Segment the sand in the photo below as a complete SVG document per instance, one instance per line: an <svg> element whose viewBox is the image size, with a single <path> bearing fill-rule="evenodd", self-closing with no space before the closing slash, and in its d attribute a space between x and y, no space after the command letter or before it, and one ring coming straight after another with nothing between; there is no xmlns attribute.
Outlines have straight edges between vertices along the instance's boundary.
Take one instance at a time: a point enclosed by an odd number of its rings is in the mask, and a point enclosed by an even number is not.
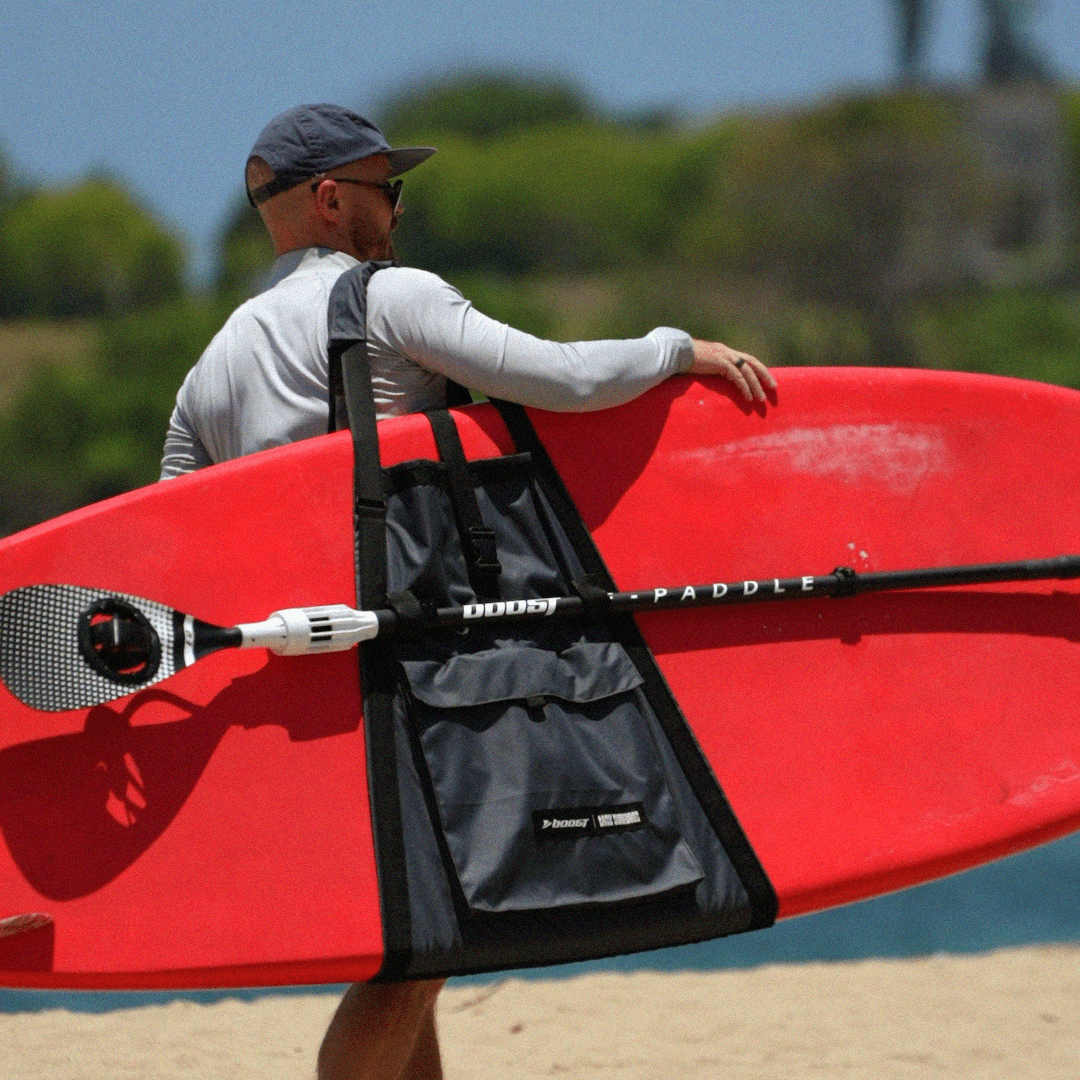
<svg viewBox="0 0 1080 1080"><path fill-rule="evenodd" d="M439 1022L447 1080L524 1080L553 1077L563 1080L664 1080L671 1078L880 1080L948 1077L954 1080L1076 1080L1080 1075L1080 948L1024 948L981 955L764 967L743 972L603 974L545 981L510 978L486 985L450 985L440 999ZM326 992L199 1004L184 1001L95 1015L60 1010L0 1016L0 1080L135 1080L177 1080L181 1078L311 1080L317 1046L337 999Z"/></svg>

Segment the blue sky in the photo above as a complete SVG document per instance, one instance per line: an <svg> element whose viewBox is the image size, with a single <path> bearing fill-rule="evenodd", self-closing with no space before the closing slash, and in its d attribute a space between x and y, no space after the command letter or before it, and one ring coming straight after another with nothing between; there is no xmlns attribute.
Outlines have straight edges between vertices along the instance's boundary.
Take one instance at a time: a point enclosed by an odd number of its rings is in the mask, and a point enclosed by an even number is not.
<svg viewBox="0 0 1080 1080"><path fill-rule="evenodd" d="M116 176L186 240L197 274L208 266L217 231L241 188L242 165L260 127L276 112L303 101L331 100L372 111L388 93L412 82L464 68L482 67L565 75L578 82L602 105L619 111L670 105L692 121L735 110L765 110L814 101L848 89L885 86L896 76L894 0L647 0L409 0L405 3L258 0L143 0L139 3L92 0L10 0L0 17L0 147L17 176L38 184L64 184L94 170ZM928 68L937 82L970 81L980 41L976 0L938 0L930 32ZM1080 1L1042 0L1031 26L1034 36L1065 80L1080 85Z"/></svg>

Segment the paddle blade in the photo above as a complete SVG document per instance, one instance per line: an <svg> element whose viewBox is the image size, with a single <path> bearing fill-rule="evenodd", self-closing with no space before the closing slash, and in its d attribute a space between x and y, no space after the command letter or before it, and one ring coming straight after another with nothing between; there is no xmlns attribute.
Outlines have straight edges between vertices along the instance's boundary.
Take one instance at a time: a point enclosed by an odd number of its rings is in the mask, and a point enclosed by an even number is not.
<svg viewBox="0 0 1080 1080"><path fill-rule="evenodd" d="M13 590L0 597L0 680L16 698L35 709L52 712L84 708L118 698L166 678L185 665L183 645L183 615L156 602L124 594L67 585L34 585Z"/></svg>

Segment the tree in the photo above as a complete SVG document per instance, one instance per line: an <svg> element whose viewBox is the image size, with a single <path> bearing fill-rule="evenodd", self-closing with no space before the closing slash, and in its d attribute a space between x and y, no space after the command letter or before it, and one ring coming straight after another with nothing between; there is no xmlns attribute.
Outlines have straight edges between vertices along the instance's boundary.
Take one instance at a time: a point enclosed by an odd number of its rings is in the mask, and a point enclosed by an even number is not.
<svg viewBox="0 0 1080 1080"><path fill-rule="evenodd" d="M272 242L257 210L252 207L245 196L239 196L220 236L215 288L220 297L239 303L260 290L274 259Z"/></svg>
<svg viewBox="0 0 1080 1080"><path fill-rule="evenodd" d="M985 74L990 82L996 84L1029 80L1044 81L1049 76L1046 67L1023 29L1023 24L1029 20L1037 0L982 0L987 27L983 58Z"/></svg>
<svg viewBox="0 0 1080 1080"><path fill-rule="evenodd" d="M388 100L380 111L382 126L393 141L438 132L480 140L489 140L515 134L530 128L554 125L572 125L598 119L596 111L581 90L572 84L559 79L521 76L494 72L451 76L443 80L419 84Z"/></svg>
<svg viewBox="0 0 1080 1080"><path fill-rule="evenodd" d="M71 187L28 193L10 203L0 222L0 316L96 316L122 313L174 299L182 294L185 257L181 243L114 182L96 177Z"/></svg>
<svg viewBox="0 0 1080 1080"><path fill-rule="evenodd" d="M929 9L928 0L893 0L898 10L900 25L900 65L906 81L914 81L918 70L924 45Z"/></svg>

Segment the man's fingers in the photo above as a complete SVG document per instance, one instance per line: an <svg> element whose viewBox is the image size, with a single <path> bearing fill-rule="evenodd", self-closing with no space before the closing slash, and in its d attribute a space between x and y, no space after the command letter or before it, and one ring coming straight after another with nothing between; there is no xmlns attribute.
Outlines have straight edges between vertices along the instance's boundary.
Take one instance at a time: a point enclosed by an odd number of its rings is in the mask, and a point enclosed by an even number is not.
<svg viewBox="0 0 1080 1080"><path fill-rule="evenodd" d="M746 401L766 401L766 389L775 389L777 384L765 364L752 355L735 350L721 343L694 340L694 359L691 372L697 374L722 374L738 387Z"/></svg>
<svg viewBox="0 0 1080 1080"><path fill-rule="evenodd" d="M749 392L749 396L760 401L766 401L766 389L776 389L776 382L766 366L760 360L748 354L739 354L734 363L738 373Z"/></svg>

